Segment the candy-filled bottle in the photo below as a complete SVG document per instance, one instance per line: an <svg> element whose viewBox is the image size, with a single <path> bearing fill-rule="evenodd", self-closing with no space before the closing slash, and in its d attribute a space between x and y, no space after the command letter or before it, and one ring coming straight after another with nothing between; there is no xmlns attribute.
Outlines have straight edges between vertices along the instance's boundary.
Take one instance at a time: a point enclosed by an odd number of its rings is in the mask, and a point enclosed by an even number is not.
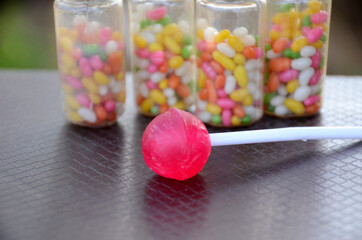
<svg viewBox="0 0 362 240"><path fill-rule="evenodd" d="M281 117L299 117L317 114L321 107L322 102L323 84L325 79L326 73L328 46L329 28L331 9L331 0L268 0L268 40L265 47L266 55L265 60L266 64L264 108L266 114Z"/></svg>
<svg viewBox="0 0 362 240"><path fill-rule="evenodd" d="M141 113L147 116L155 116L166 111L170 108L173 107L183 110L191 110L195 102L195 51L193 34L194 32L194 0L159 0L155 1L137 0L130 0L128 5L129 11L130 30L132 37L132 68L137 104Z"/></svg>
<svg viewBox="0 0 362 240"><path fill-rule="evenodd" d="M122 1L118 0L56 0L54 3L54 9L57 45L58 61L62 92L62 97L64 112L66 117L71 123L84 126L95 127L107 126L116 122L118 116L124 111L125 95L125 46L123 28L123 10Z"/></svg>
<svg viewBox="0 0 362 240"><path fill-rule="evenodd" d="M265 17L266 17L265 1L253 0L232 0L228 1L212 0L196 0L197 66L198 68L196 114L204 123L221 127L244 126L252 124L261 118L263 110L263 81Z"/></svg>

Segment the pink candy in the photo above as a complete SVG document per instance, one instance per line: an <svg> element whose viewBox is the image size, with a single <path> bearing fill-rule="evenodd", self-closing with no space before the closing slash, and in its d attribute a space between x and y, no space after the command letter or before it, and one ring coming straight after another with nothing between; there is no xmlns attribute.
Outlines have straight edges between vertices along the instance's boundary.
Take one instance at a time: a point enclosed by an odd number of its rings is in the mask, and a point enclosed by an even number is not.
<svg viewBox="0 0 362 240"><path fill-rule="evenodd" d="M76 97L77 101L83 106L87 108L90 108L91 106L91 100L84 94L78 94Z"/></svg>
<svg viewBox="0 0 362 240"><path fill-rule="evenodd" d="M288 70L287 70L283 72L279 75L279 78L281 82L286 83L294 79L297 79L299 75L299 71L298 71L294 69L290 69Z"/></svg>
<svg viewBox="0 0 362 240"><path fill-rule="evenodd" d="M321 60L322 55L320 51L319 50L311 57L312 63L312 67L316 69L317 68L320 66Z"/></svg>
<svg viewBox="0 0 362 240"><path fill-rule="evenodd" d="M167 12L167 8L165 7L161 7L154 9L146 12L146 16L148 19L155 20L155 21L159 20L163 18Z"/></svg>
<svg viewBox="0 0 362 240"><path fill-rule="evenodd" d="M110 101L107 101L104 105L105 110L110 113L111 112L113 112L116 108L116 102L112 100L108 100Z"/></svg>
<svg viewBox="0 0 362 240"><path fill-rule="evenodd" d="M152 63L156 65L162 65L160 64L164 63L165 59L164 60L165 55L163 51L156 51L152 53L149 58Z"/></svg>
<svg viewBox="0 0 362 240"><path fill-rule="evenodd" d="M303 35L305 36L309 35L308 34L311 30L311 28L306 26L307 27L303 27L302 30L301 29Z"/></svg>
<svg viewBox="0 0 362 240"><path fill-rule="evenodd" d="M309 82L309 85L314 86L312 85L316 85L319 81L321 76L322 71L321 73L321 70L316 70L316 71L312 77L311 78Z"/></svg>
<svg viewBox="0 0 362 240"><path fill-rule="evenodd" d="M231 110L224 110L222 113L222 122L224 125L225 126L230 126L231 124L232 113Z"/></svg>
<svg viewBox="0 0 362 240"><path fill-rule="evenodd" d="M207 42L205 41L201 41L197 43L197 49L201 51L206 51L207 47Z"/></svg>
<svg viewBox="0 0 362 240"><path fill-rule="evenodd" d="M280 24L276 24L272 26L271 29L277 31L282 31L282 28Z"/></svg>
<svg viewBox="0 0 362 240"><path fill-rule="evenodd" d="M151 90L153 89L157 89L158 87L158 85L152 81L150 80L149 79L146 83L147 88Z"/></svg>
<svg viewBox="0 0 362 240"><path fill-rule="evenodd" d="M309 97L305 100L303 101L305 102L303 102L305 106L309 106L314 104L315 103L320 101L320 95L314 95Z"/></svg>
<svg viewBox="0 0 362 240"><path fill-rule="evenodd" d="M261 49L259 48L255 48L256 58L258 59L262 57L263 55L263 53Z"/></svg>
<svg viewBox="0 0 362 240"><path fill-rule="evenodd" d="M213 79L216 78L217 74L213 69L208 62L203 62L202 64L202 68L204 72L208 77L209 79Z"/></svg>
<svg viewBox="0 0 362 240"><path fill-rule="evenodd" d="M218 88L217 93L220 98L224 98L227 97L227 94L224 89L219 89Z"/></svg>
<svg viewBox="0 0 362 240"><path fill-rule="evenodd" d="M306 37L307 37L308 42L313 43L317 41L322 37L323 33L323 29L320 27L316 27L314 28L308 32Z"/></svg>
<svg viewBox="0 0 362 240"><path fill-rule="evenodd" d="M78 60L82 57L82 52L80 48L76 47L72 50L71 54L73 58L73 59Z"/></svg>
<svg viewBox="0 0 362 240"><path fill-rule="evenodd" d="M100 35L99 37L100 41L100 45L103 46L105 46L107 42L111 40L112 32L110 28L106 27L104 28L100 31Z"/></svg>
<svg viewBox="0 0 362 240"><path fill-rule="evenodd" d="M148 58L150 54L148 50L149 49L144 48L142 49L137 49L136 51L136 55L141 58Z"/></svg>
<svg viewBox="0 0 362 240"><path fill-rule="evenodd" d="M221 108L226 109L231 109L236 105L234 101L232 99L226 98L222 98L224 99L219 99L218 98L217 103Z"/></svg>
<svg viewBox="0 0 362 240"><path fill-rule="evenodd" d="M101 70L103 68L103 64L101 58L97 55L95 55L91 57L89 61L91 67L95 70Z"/></svg>
<svg viewBox="0 0 362 240"><path fill-rule="evenodd" d="M67 79L67 83L73 87L74 89L79 90L83 88L83 86L80 80L80 79L75 78L71 76L68 76Z"/></svg>
<svg viewBox="0 0 362 240"><path fill-rule="evenodd" d="M317 24L321 24L325 23L328 19L328 13L324 11L322 11L318 13L312 15L311 18L312 23Z"/></svg>
<svg viewBox="0 0 362 240"><path fill-rule="evenodd" d="M150 64L149 66L148 64L147 71L150 73L154 73L158 71L158 67L156 65L152 64Z"/></svg>

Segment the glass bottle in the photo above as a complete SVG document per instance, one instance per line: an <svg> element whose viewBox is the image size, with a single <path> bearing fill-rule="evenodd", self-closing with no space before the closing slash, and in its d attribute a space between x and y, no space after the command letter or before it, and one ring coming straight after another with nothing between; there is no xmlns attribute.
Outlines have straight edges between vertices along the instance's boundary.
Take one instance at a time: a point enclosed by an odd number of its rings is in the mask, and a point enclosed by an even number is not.
<svg viewBox="0 0 362 240"><path fill-rule="evenodd" d="M125 52L123 16L123 10L122 1L116 0L56 0L54 3L54 10L56 33L58 60L58 67L60 75L63 107L65 115L68 121L74 124L91 127L98 127L111 125L116 122L118 116L124 111L125 95Z"/></svg>
<svg viewBox="0 0 362 240"><path fill-rule="evenodd" d="M326 75L329 29L331 10L331 0L268 0L268 41L265 48L266 53L265 61L266 63L264 109L266 114L281 117L300 117L317 114L321 108L322 100L323 85Z"/></svg>
<svg viewBox="0 0 362 240"><path fill-rule="evenodd" d="M249 125L257 121L262 117L263 107L262 103L263 97L263 64L265 21L265 1L251 0L231 0L227 1L213 0L196 0L197 66L198 68L196 114L204 123L220 127L243 126Z"/></svg>
<svg viewBox="0 0 362 240"><path fill-rule="evenodd" d="M129 11L130 30L132 38L132 68L137 104L141 113L147 116L155 116L166 111L170 108L173 107L183 110L191 110L195 102L195 52L193 35L194 29L194 0L154 0L150 1L142 0L130 0L128 5Z"/></svg>

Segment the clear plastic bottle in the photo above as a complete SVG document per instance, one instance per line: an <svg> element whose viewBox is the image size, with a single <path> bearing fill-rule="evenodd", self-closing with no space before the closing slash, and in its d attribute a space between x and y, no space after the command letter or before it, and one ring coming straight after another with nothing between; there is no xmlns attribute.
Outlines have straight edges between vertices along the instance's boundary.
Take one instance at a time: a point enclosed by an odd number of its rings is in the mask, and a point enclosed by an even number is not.
<svg viewBox="0 0 362 240"><path fill-rule="evenodd" d="M264 109L266 114L281 117L299 117L317 114L321 107L323 85L326 75L330 16L331 14L331 0L268 0L268 41L265 48L266 53L265 61L266 61Z"/></svg>
<svg viewBox="0 0 362 240"><path fill-rule="evenodd" d="M196 115L205 123L216 126L224 127L249 125L257 121L262 117L263 107L263 61L266 8L265 10L265 1L251 0L231 0L227 1L213 0L196 0L197 67L198 65Z"/></svg>
<svg viewBox="0 0 362 240"><path fill-rule="evenodd" d="M62 92L62 97L64 112L67 119L72 123L84 126L95 127L108 126L116 121L118 116L124 111L125 95L125 50L122 1L118 0L56 0L54 3L54 9L57 45L58 61Z"/></svg>
<svg viewBox="0 0 362 240"><path fill-rule="evenodd" d="M130 0L128 5L129 11L130 30L132 37L132 69L137 102L140 111L143 115L150 116L155 116L166 111L171 107L173 107L183 110L191 110L195 102L195 51L193 35L194 31L194 0L155 0L150 1L142 0Z"/></svg>

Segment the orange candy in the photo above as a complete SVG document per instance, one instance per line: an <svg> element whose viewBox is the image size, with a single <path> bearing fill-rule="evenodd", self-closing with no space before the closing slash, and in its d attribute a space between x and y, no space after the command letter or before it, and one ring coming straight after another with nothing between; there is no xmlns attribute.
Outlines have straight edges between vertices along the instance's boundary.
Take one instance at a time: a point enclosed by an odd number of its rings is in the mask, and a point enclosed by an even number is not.
<svg viewBox="0 0 362 240"><path fill-rule="evenodd" d="M307 112L305 113L312 114L318 112L320 108L320 103L318 102L314 104L306 107L305 111Z"/></svg>
<svg viewBox="0 0 362 240"><path fill-rule="evenodd" d="M167 73L169 66L168 67L168 63L166 60L164 63L160 65L159 70L161 73Z"/></svg>
<svg viewBox="0 0 362 240"><path fill-rule="evenodd" d="M278 87L279 89L280 82L278 74L273 72L273 73L270 74L267 86L269 92L273 92L277 91Z"/></svg>
<svg viewBox="0 0 362 240"><path fill-rule="evenodd" d="M108 113L106 120L109 122L113 122L117 119L117 115L116 112L110 112L112 113Z"/></svg>
<svg viewBox="0 0 362 240"><path fill-rule="evenodd" d="M246 117L245 116L245 112L243 108L240 104L237 104L232 110L234 115L240 118Z"/></svg>
<svg viewBox="0 0 362 240"><path fill-rule="evenodd" d="M102 72L107 75L111 74L112 73L112 69L108 63L104 63L103 65Z"/></svg>
<svg viewBox="0 0 362 240"><path fill-rule="evenodd" d="M190 94L190 90L187 85L183 84L180 84L176 90L176 93L182 98L187 98Z"/></svg>
<svg viewBox="0 0 362 240"><path fill-rule="evenodd" d="M210 64L210 65L217 73L222 74L224 73L224 69L219 63L215 61L211 61Z"/></svg>
<svg viewBox="0 0 362 240"><path fill-rule="evenodd" d="M202 88L199 92L199 98L204 101L206 101L208 98L208 92L206 88Z"/></svg>
<svg viewBox="0 0 362 240"><path fill-rule="evenodd" d="M257 58L257 55L254 47L245 47L243 51L242 50L242 54L245 55L243 56L249 59L253 59Z"/></svg>
<svg viewBox="0 0 362 240"><path fill-rule="evenodd" d="M107 113L103 107L101 106L103 105L95 105L94 107L94 111L97 117L97 119L104 121L107 117Z"/></svg>
<svg viewBox="0 0 362 240"><path fill-rule="evenodd" d="M213 60L213 57L211 52L204 52L200 55L200 59L204 62L208 62Z"/></svg>
<svg viewBox="0 0 362 240"><path fill-rule="evenodd" d="M288 43L288 39L286 38L281 38L277 40L276 40L274 44L273 45L273 50L275 53L279 53L283 51L287 45Z"/></svg>
<svg viewBox="0 0 362 240"><path fill-rule="evenodd" d="M161 104L159 110L161 114L165 112L169 109L169 106L167 104L163 104L162 106Z"/></svg>
<svg viewBox="0 0 362 240"><path fill-rule="evenodd" d="M142 106L141 105L144 100L143 96L140 94L138 94L136 100L138 106Z"/></svg>
<svg viewBox="0 0 362 240"><path fill-rule="evenodd" d="M215 104L216 104L218 98L217 95L217 91L212 80L208 79L206 79L206 87L208 94L208 99L210 103Z"/></svg>
<svg viewBox="0 0 362 240"><path fill-rule="evenodd" d="M269 69L274 72L282 72L288 70L291 66L291 64L292 60L288 58L275 58L277 59L272 59L269 63Z"/></svg>
<svg viewBox="0 0 362 240"><path fill-rule="evenodd" d="M211 41L207 43L206 50L207 51L211 53L216 50L217 46L217 43L212 41Z"/></svg>
<svg viewBox="0 0 362 240"><path fill-rule="evenodd" d="M180 83L180 78L176 75L174 74L170 76L168 81L168 85L170 88L177 89L179 87Z"/></svg>
<svg viewBox="0 0 362 240"><path fill-rule="evenodd" d="M223 75L218 75L215 80L215 85L217 89L224 88L225 83L226 79L227 78Z"/></svg>
<svg viewBox="0 0 362 240"><path fill-rule="evenodd" d="M116 75L121 71L122 67L122 61L121 63L122 57L122 53L120 52L114 52L108 56L108 62L112 70L112 72L115 76Z"/></svg>

